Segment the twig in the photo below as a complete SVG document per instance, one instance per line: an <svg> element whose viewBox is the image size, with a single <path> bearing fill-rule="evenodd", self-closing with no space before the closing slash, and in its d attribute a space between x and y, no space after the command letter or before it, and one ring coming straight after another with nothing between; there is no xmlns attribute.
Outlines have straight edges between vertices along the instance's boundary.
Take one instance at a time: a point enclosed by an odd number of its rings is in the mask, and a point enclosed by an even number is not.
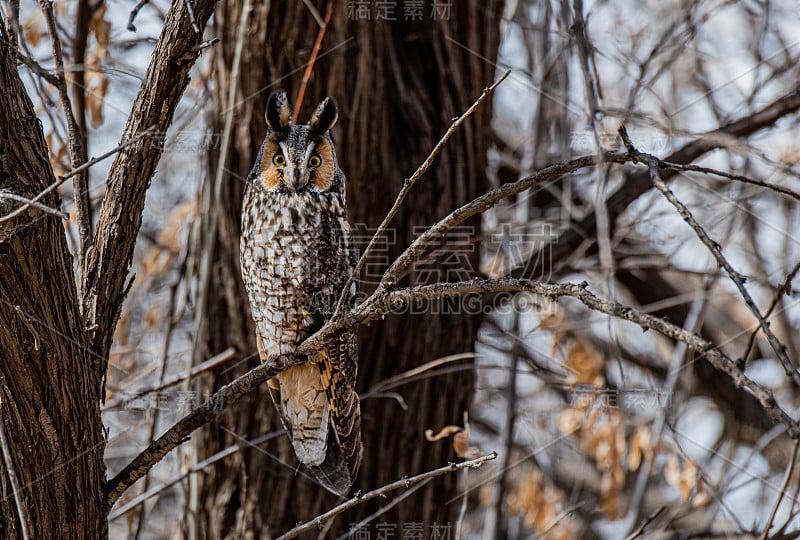
<svg viewBox="0 0 800 540"><path fill-rule="evenodd" d="M514 443L514 428L517 416L517 386L520 356L520 344L517 338L519 333L519 325L520 313L515 308L513 321L509 333L514 340L509 355L510 368L506 390L506 414L505 423L500 434L503 440L503 453L500 472L496 476L489 503L483 531L483 540L498 540L501 536L502 527L500 523L503 512L503 506L505 501L506 473L510 469L512 451Z"/></svg>
<svg viewBox="0 0 800 540"><path fill-rule="evenodd" d="M313 519L294 528L277 538L276 540L289 540L323 525L326 521L351 508L400 488L409 487L424 480L467 468L478 468L484 463L497 457L496 452L471 460L466 461L457 464L453 463L409 478L405 478L391 483L360 496L356 496Z"/></svg>
<svg viewBox="0 0 800 540"><path fill-rule="evenodd" d="M57 87L57 77L52 73L44 68L35 60L29 56L20 52L17 54L17 58L32 71L41 77L50 84Z"/></svg>
<svg viewBox="0 0 800 540"><path fill-rule="evenodd" d="M322 27L326 25L326 23L323 19L319 12L310 0L302 0L304 4L311 14L319 26Z"/></svg>
<svg viewBox="0 0 800 540"><path fill-rule="evenodd" d="M133 23L139 12L145 5L149 3L149 0L140 0L130 13L127 25L127 30L134 32L137 30Z"/></svg>
<svg viewBox="0 0 800 540"><path fill-rule="evenodd" d="M470 218L491 208L501 200L526 190L535 185L539 185L556 180L562 176L583 168L595 166L601 159L592 155L577 158L565 163L559 163L541 169L532 175L514 182L507 183L486 193L457 209L418 236L394 262L382 277L383 289L389 288L412 262L429 246L437 242L442 236L453 228ZM634 161L632 157L626 154L606 152L602 159L606 162L627 163Z"/></svg>
<svg viewBox="0 0 800 540"><path fill-rule="evenodd" d="M768 520L766 524L760 540L767 540L769 531L772 526L773 522L791 479L796 464L798 453L798 449L800 449L800 440L796 440L795 442L791 460L785 472L782 488L779 492L778 498L772 509Z"/></svg>
<svg viewBox="0 0 800 540"><path fill-rule="evenodd" d="M373 520L386 512L398 504L412 495L417 491L432 481L432 477L420 482L406 491L406 492L392 500L391 502L383 506L373 513L363 519L357 523L350 526L350 530L336 539L337 540L345 540L351 536L353 531L358 529L368 524ZM328 521L329 525L333 523L332 521ZM466 473L468 469L464 469L464 473Z"/></svg>
<svg viewBox="0 0 800 540"><path fill-rule="evenodd" d="M368 391L360 394L362 400L381 393L401 385L408 380L421 374L440 366L464 360L471 360L475 359L477 355L471 352L469 353L460 353L438 358L419 366L375 383Z"/></svg>
<svg viewBox="0 0 800 540"><path fill-rule="evenodd" d="M12 454L10 448L6 435L4 421L2 415L2 398L0 398L0 445L2 448L2 454L5 466L11 485L19 519L23 540L29 540L31 537L28 526L28 520L26 510L22 498L22 492L19 480L13 462Z"/></svg>
<svg viewBox="0 0 800 540"><path fill-rule="evenodd" d="M468 501L468 493L465 491L461 498L461 503L458 515L454 534L455 536L455 540L461 540L463 537L463 525L466 513ZM468 469L465 469L462 476L463 478L463 483L466 487L468 476Z"/></svg>
<svg viewBox="0 0 800 540"><path fill-rule="evenodd" d="M640 518L640 514L642 510L651 468L654 458L654 453L645 457L640 465L630 505L631 527L635 527ZM701 316L708 298L708 291L716 278L709 278L706 282L702 295L698 296L692 304L684 321L684 329L688 332L695 333L702 322ZM677 383L688 347L682 342L678 342L673 352L666 380L661 390L671 396ZM661 440L663 431L667 418L668 408L664 407L659 412L651 431L652 435L653 447L657 447Z"/></svg>
<svg viewBox="0 0 800 540"><path fill-rule="evenodd" d="M653 522L666 510L667 506L661 506L646 519L642 523L637 529L627 536L625 540L633 540L639 537L644 532L645 528Z"/></svg>
<svg viewBox="0 0 800 540"><path fill-rule="evenodd" d="M665 197L676 209L686 223L690 225L698 237L715 258L718 264L723 267L740 292L748 307L758 321L770 344L783 365L786 374L790 376L796 385L800 386L800 374L788 357L785 347L774 334L747 290L744 286L744 280L740 274L736 272L724 256L720 245L710 238L708 234L699 224L688 209L673 193L658 175L658 159L650 157L649 161L650 173L653 184L659 189Z"/></svg>
<svg viewBox="0 0 800 540"><path fill-rule="evenodd" d="M480 104L493 93L496 88L510 75L511 70L507 70L503 75L489 87L484 89L482 93L462 115L454 119L449 128L436 144L427 157L410 178L406 179L392 206L378 227L358 261L340 296L334 315L340 312L348 296L348 292L353 282L360 277L361 271L372 251L399 210L406 196L416 182L430 167L436 157L461 124L470 117ZM387 286L384 282L386 275L384 273L379 289ZM393 281L403 269L399 269L392 278Z"/></svg>
<svg viewBox="0 0 800 540"><path fill-rule="evenodd" d="M324 19L317 34L309 61L304 72L298 92L293 117L297 121L300 113L302 104L304 100L305 91L310 78L329 23L331 19L333 7L333 0L328 0ZM319 23L319 14L316 13L317 22ZM312 10L313 16L317 10Z"/></svg>
<svg viewBox="0 0 800 540"><path fill-rule="evenodd" d="M5 190L0 190L0 200L7 199L22 203L24 203L23 206L14 211L15 212L19 210L30 206L49 214L54 215L64 220L68 220L69 216L65 213L61 211L38 202L35 200L20 196ZM11 213L8 215L3 217L0 221L0 223L7 220Z"/></svg>
<svg viewBox="0 0 800 540"><path fill-rule="evenodd" d="M232 346L224 351L210 358L202 363L192 367L190 373L181 373L173 376L162 383L157 385L137 390L133 394L122 397L116 397L108 402L103 409L104 411L118 407L125 403L126 401L136 399L150 393L157 392L173 386L191 377L194 377L204 372L214 368L226 362L235 356L236 351Z"/></svg>
<svg viewBox="0 0 800 540"><path fill-rule="evenodd" d="M195 14L194 9L192 5L191 0L183 0L193 29L196 34L201 34L201 29L197 21Z"/></svg>
<svg viewBox="0 0 800 540"><path fill-rule="evenodd" d="M742 175L729 173L712 168L694 165L688 165L659 160L660 167L689 172L696 172L705 174L718 176L743 183L766 188L788 196L800 201L800 193L785 187L759 180L750 178Z"/></svg>
<svg viewBox="0 0 800 540"><path fill-rule="evenodd" d="M68 145L73 171L83 165L83 135L76 121L67 89L66 83L61 41L58 35L52 0L39 0L40 7L45 17L51 38L55 67L56 86L64 113L67 121L68 137ZM74 188L79 236L79 257L78 268L80 285L85 270L86 256L87 251L92 242L93 235L88 183L88 174L85 169L75 175Z"/></svg>
<svg viewBox="0 0 800 540"><path fill-rule="evenodd" d="M584 82L589 111L588 119L592 129L593 139L596 154L601 155L604 149L602 142L602 137L597 120L597 115L600 110L599 99L600 89L598 80L591 66L594 64L591 46L583 14L583 0L573 0L573 31L577 45ZM604 279L604 286L608 286L613 270L614 261L611 244L610 222L606 199L606 189L608 173L608 167L603 168L599 167L595 169L595 193L594 200L596 228L597 232L596 236Z"/></svg>
<svg viewBox="0 0 800 540"><path fill-rule="evenodd" d="M174 313L178 295L178 287L186 277L187 259L188 261L190 251L188 247L191 243L187 237L184 252L176 280L171 284L166 319L166 327L160 360L158 364L156 379L159 385L163 385L169 356L169 351L172 340L172 335L177 323ZM148 423L146 440L153 440L156 428L159 421L160 407L156 407L150 410L147 419ZM142 505L139 510L133 540L139 540L145 520L147 511L146 506ZM142 493L146 493L149 487L150 477L149 472L144 478Z"/></svg>
<svg viewBox="0 0 800 540"><path fill-rule="evenodd" d="M568 508L559 513L548 526L543 529L538 535L540 538L544 538L550 532L562 521L577 510L583 507L587 503L583 502L580 502Z"/></svg>
<svg viewBox="0 0 800 540"><path fill-rule="evenodd" d="M86 170L97 163L109 157L124 148L135 143L152 132L153 128L151 127L122 144L96 158L92 159L66 174L59 177L57 181L50 185L20 207L7 215L0 218L0 223L8 221L23 213L29 206L35 206L35 203L60 186L70 178Z"/></svg>
<svg viewBox="0 0 800 540"><path fill-rule="evenodd" d="M787 275L782 284L780 284L770 305L764 316L769 317L780 302L782 296L790 290L792 282L800 270L800 262L798 262L792 270ZM738 358L740 367L744 368L747 364L747 359L750 355L755 344L755 340L759 330L757 328L750 336L745 352Z"/></svg>

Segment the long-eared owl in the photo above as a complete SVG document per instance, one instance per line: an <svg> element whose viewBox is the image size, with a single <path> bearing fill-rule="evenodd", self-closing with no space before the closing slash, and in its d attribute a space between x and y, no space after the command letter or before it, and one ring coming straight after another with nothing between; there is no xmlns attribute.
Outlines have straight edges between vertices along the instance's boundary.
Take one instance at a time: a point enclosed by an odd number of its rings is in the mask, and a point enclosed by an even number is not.
<svg viewBox="0 0 800 540"><path fill-rule="evenodd" d="M308 124L293 124L286 93L281 91L270 95L266 112L267 133L247 182L243 201L241 247L241 269L255 323L258 346L262 362L268 362L277 355L293 352L300 343L319 329L332 314L355 265L356 255L346 211L345 176L339 167L329 131L338 119L337 105L331 97L325 98L315 110ZM349 331L338 336L308 363L287 369L269 381L269 390L299 461L307 465L323 487L343 496L349 491L361 461L360 407L355 388L357 365L357 345L355 332ZM355 285L348 292L348 306L355 301Z"/></svg>

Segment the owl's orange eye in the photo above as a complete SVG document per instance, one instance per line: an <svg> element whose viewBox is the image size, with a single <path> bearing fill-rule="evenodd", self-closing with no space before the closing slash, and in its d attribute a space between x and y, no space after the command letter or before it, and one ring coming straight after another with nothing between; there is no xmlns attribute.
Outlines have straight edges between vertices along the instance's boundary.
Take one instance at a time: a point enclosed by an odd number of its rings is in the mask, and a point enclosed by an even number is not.
<svg viewBox="0 0 800 540"><path fill-rule="evenodd" d="M311 167L315 168L319 167L322 163L322 160L320 156L316 154L314 154L309 158L308 165Z"/></svg>
<svg viewBox="0 0 800 540"><path fill-rule="evenodd" d="M286 165L286 159L283 154L279 153L277 153L273 156L272 161L272 163L277 167L282 167Z"/></svg>

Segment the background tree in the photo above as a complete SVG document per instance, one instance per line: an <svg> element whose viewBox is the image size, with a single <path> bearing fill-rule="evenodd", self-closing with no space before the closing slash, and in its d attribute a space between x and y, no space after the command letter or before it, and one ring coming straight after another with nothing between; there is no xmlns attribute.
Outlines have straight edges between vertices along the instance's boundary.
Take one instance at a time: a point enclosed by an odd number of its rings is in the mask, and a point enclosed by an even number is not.
<svg viewBox="0 0 800 540"><path fill-rule="evenodd" d="M500 2L462 2L433 17L428 6L406 21L407 9L401 2L382 21L354 16L344 2L335 4L313 72L299 120L307 119L314 102L329 94L339 102L341 119L334 133L339 160L348 178L348 209L362 247L388 211L405 178L409 177L451 123L493 80L495 67L481 58L495 58L499 42ZM242 2L219 3L214 24L223 45L214 52L214 131L222 131L230 114L235 118L224 175L213 177L204 187L203 231L218 230L214 243L205 238L204 249L213 248L213 258L200 251L201 290L209 298L199 299L195 325L207 339L195 352L199 361L233 346L251 360L224 374L203 377L203 392L210 392L258 363L252 326L238 266L239 227L242 189L265 131L264 112L267 95L280 86L296 96L319 26L308 6L255 1L246 20L245 42L238 67L235 62ZM316 515L337 502L306 475L295 473L293 451L284 437L215 464L204 476L196 498L201 502L197 530L212 539L268 526L277 532ZM404 407L395 399L368 399L363 402L364 459L356 489L366 490L456 459L450 446L425 442L423 430L460 422L471 401L473 378L468 370L400 388ZM487 189L485 170L491 108L485 105L458 132L395 221L381 257L391 261L424 227ZM438 358L471 350L479 320L474 316L431 313L391 316L361 332L359 391L364 393L378 382ZM251 440L280 428L270 401L255 393L204 432L197 459L210 456L245 438ZM430 482L413 497L381 516L381 522L454 522L458 503L446 504L456 496L456 475ZM367 505L337 521L330 534L342 531L380 506ZM465 257L477 269L477 220L472 220ZM363 288L368 292L384 268L372 259ZM447 266L436 261L426 266L435 281L446 276ZM229 95L237 66L239 75L233 109ZM218 171L219 155L212 152L209 171ZM331 7L325 1L314 3L322 15Z"/></svg>

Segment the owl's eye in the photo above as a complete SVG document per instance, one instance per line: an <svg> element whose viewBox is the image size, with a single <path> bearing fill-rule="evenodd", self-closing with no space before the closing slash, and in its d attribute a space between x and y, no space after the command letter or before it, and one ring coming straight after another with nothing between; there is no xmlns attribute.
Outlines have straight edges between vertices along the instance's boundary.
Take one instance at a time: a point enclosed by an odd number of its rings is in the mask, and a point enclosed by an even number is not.
<svg viewBox="0 0 800 540"><path fill-rule="evenodd" d="M309 158L308 165L311 167L315 168L319 167L322 163L322 160L320 156L316 154L314 154Z"/></svg>
<svg viewBox="0 0 800 540"><path fill-rule="evenodd" d="M272 161L272 163L277 167L282 167L286 165L286 160L283 154L281 153L277 153L273 156Z"/></svg>

